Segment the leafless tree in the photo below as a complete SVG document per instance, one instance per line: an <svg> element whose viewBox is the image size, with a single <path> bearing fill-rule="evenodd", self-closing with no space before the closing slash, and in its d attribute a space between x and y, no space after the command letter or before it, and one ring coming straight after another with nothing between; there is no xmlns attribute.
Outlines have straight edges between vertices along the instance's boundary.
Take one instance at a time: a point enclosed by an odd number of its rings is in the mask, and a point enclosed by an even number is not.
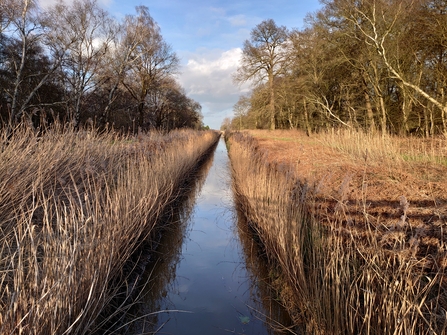
<svg viewBox="0 0 447 335"><path fill-rule="evenodd" d="M68 106L74 125L78 126L80 121L83 98L86 93L95 90L99 83L98 73L105 63L105 55L109 52L114 35L113 22L106 11L100 8L95 0L75 0L69 5L63 2L55 5L46 17L49 30L47 34L47 44L52 51L62 59L61 67L63 75L63 80L66 84L69 100Z"/></svg>
<svg viewBox="0 0 447 335"><path fill-rule="evenodd" d="M426 99L441 110L444 130L447 130L447 106L442 96L440 98L437 91L432 94L416 82L417 77L409 76L400 66L400 59L394 49L390 46L389 41L399 34L398 24L402 21L410 22L414 19L407 14L415 13L414 8L420 6L419 1L407 0L402 0L391 3L384 1L375 1L371 0L365 2L364 6L360 7L355 6L351 6L350 11L346 13L346 17L363 35L369 45L373 46L378 54L382 59L391 76L416 93Z"/></svg>
<svg viewBox="0 0 447 335"><path fill-rule="evenodd" d="M11 102L9 123L14 123L23 111L29 99L19 107L19 98L21 85L24 78L24 72L27 53L30 48L38 43L40 36L39 28L39 23L37 19L37 5L35 0L24 0L19 3L11 1L8 1L2 4L2 20L8 27L12 36L16 37L20 44L19 57L11 59L14 76L14 80L11 89L6 91L9 96Z"/></svg>
<svg viewBox="0 0 447 335"><path fill-rule="evenodd" d="M275 129L275 93L274 86L275 78L286 72L290 57L287 28L283 26L277 26L273 19L263 21L252 30L250 39L244 42L241 64L234 77L235 82L240 83L253 80L256 85L266 80L268 84L270 96L269 104L270 120L270 129Z"/></svg>
<svg viewBox="0 0 447 335"><path fill-rule="evenodd" d="M134 44L129 56L130 61L129 66L123 79L123 85L136 101L139 118L139 127L145 127L145 117L146 99L151 90L157 85L157 83L173 74L177 71L179 61L175 53L172 49L164 40L158 26L151 16L147 7L143 6L136 7L137 12L137 16L129 16L126 21L126 33L129 38L129 43Z"/></svg>
<svg viewBox="0 0 447 335"><path fill-rule="evenodd" d="M8 27L12 20L18 15L20 6L20 3L14 0L1 0L0 3L0 34L2 34Z"/></svg>

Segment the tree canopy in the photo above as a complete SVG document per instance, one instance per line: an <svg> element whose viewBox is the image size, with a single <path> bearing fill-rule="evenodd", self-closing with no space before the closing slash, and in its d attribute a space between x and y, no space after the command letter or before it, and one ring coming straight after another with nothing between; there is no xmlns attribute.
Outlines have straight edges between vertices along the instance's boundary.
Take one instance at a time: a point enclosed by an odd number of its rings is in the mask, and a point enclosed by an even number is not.
<svg viewBox="0 0 447 335"><path fill-rule="evenodd" d="M39 7L37 0L1 0L0 5L0 126L13 125L27 120L37 126L57 118L78 127L87 122L93 122L100 127L113 127L126 130L149 129L155 128L163 130L186 127L200 129L203 125L200 105L188 97L173 77L178 71L179 58L162 36L159 27L146 6L136 6L136 14L125 16L120 22L113 18L93 0L76 0L69 2L59 2L45 10Z"/></svg>
<svg viewBox="0 0 447 335"><path fill-rule="evenodd" d="M275 119L276 115L274 82L277 77L285 73L288 64L289 54L287 48L288 32L287 28L283 26L279 27L271 18L262 22L255 27L251 32L251 39L244 42L241 64L234 78L236 82L244 82L250 80L259 85L267 81L270 96L269 105L270 129L275 129Z"/></svg>
<svg viewBox="0 0 447 335"><path fill-rule="evenodd" d="M292 29L290 33L283 26L280 30L287 37L280 39L280 58L282 67L271 65L267 60L269 54L262 45L262 31L275 31L262 28L268 26L278 28L272 20L264 21L253 29L251 39L244 42L242 64L235 76L238 81L255 78L253 91L247 96L243 96L234 108L235 115L231 123L233 128L300 128L308 133L334 127L346 127L384 134L389 133L405 135L411 133L428 136L447 132L447 2L439 0L361 0L323 0L321 10L307 16L304 29ZM265 79L269 74L268 70L277 69L271 81Z"/></svg>

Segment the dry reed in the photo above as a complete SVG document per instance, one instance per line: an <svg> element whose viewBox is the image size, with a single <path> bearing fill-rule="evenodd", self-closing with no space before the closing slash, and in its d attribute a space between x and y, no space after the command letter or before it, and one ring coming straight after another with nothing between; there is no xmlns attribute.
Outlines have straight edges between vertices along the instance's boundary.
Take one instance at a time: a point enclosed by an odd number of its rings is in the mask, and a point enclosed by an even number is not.
<svg viewBox="0 0 447 335"><path fill-rule="evenodd" d="M381 164L385 162L394 165L408 161L418 161L428 163L433 163L447 165L447 142L445 137L436 137L428 139L424 139L416 137L402 137L390 135L383 135L379 136L361 131L345 130L340 129L327 132L323 132L319 134L315 134L315 138L323 144L333 148L338 151L346 153L357 159L363 159L366 153L371 161Z"/></svg>
<svg viewBox="0 0 447 335"><path fill-rule="evenodd" d="M215 132L178 131L165 135L152 133L131 137L122 137L112 133L80 132L51 129L39 137L31 130L24 127L16 130L11 138L3 134L0 141L0 334L83 334L95 332L102 333L105 326L118 310L112 311L107 308L118 293L123 304L130 295L131 287L123 291L122 287L131 284L129 271L123 271L123 266L142 242L152 237L157 220L166 205L178 195L179 187L203 155L219 137Z"/></svg>
<svg viewBox="0 0 447 335"><path fill-rule="evenodd" d="M397 226L392 251L385 249L380 242L377 222L370 220L365 206L361 232L349 226L349 212L342 218L337 216L325 217L318 212L319 205L314 186L300 179L297 168L270 161L255 139L246 133L232 133L227 138L232 169L234 190L241 208L260 236L271 258L277 262L282 271L296 314L308 334L444 334L447 326L446 317L447 297L445 281L445 267L434 271L427 271L423 264L433 263L433 255L417 257L410 253L414 246L400 234ZM358 134L358 142L334 135L324 139L338 150L347 151L364 159L365 150L360 150L358 144L366 140ZM386 141L378 143L371 137L371 155L383 164L385 156L388 163L402 156L396 148L388 149L383 144L393 146ZM402 220L406 221L407 199L401 199ZM339 202L342 213L343 202Z"/></svg>

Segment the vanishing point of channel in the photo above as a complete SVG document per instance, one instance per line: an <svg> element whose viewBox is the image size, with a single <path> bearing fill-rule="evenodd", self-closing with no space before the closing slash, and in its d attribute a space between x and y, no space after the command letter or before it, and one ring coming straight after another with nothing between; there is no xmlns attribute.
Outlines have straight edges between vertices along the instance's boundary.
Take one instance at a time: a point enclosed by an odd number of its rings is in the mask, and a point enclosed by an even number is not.
<svg viewBox="0 0 447 335"><path fill-rule="evenodd" d="M276 330L290 325L290 320L284 309L276 302L268 284L269 270L260 254L259 248L250 235L246 224L236 210L231 189L231 177L228 157L224 141L221 138L214 152L198 173L197 182L192 185L189 196L184 199L180 207L172 216L173 222L161 242L154 267L150 266L146 274L145 287L138 302L129 313L130 328L126 330L128 334L145 334L149 333L183 335L245 334L250 335L276 334Z"/></svg>

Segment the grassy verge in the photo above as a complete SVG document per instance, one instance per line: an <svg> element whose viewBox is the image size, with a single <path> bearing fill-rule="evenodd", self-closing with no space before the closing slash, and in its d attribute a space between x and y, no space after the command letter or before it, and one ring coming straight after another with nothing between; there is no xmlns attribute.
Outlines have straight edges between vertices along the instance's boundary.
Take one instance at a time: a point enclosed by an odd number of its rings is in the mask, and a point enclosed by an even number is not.
<svg viewBox="0 0 447 335"><path fill-rule="evenodd" d="M123 267L138 247L152 235L156 223L164 208L178 196L179 187L202 156L218 137L216 132L173 132L167 135L150 134L124 138L112 133L100 135L94 132L78 132L51 130L38 138L30 129L19 129L12 138L1 137L0 166L0 334L83 334L98 331L113 317L113 312L103 319L104 311L117 294L123 295L123 303L131 291L122 289L130 280L130 271L124 271Z"/></svg>
<svg viewBox="0 0 447 335"><path fill-rule="evenodd" d="M256 138L246 133L233 133L228 138L235 193L241 208L258 233L271 258L277 262L284 278L284 291L288 296L289 306L293 309L297 321L301 322L308 334L443 334L446 330L447 295L445 277L446 273L444 236L445 216L429 222L430 227L412 225L409 204L404 196L398 204L397 219L393 214L388 221L384 212L377 216L373 211L367 188L368 183L374 184L376 173L366 173L370 166L385 167L386 174L393 174L391 167L399 161L399 169L408 168L406 160L401 158L405 140L398 149L387 141L373 138L367 143L370 147L369 152L364 149L365 138L358 135L358 140L348 134L326 134L310 140L319 143L306 160L317 156L325 145L336 153L336 157L351 160L349 164L364 164L364 173L360 175L359 185L340 176L338 190L334 193L320 191L334 188L332 183L328 188L323 184L330 179L314 179L302 177L325 175L302 170L307 166L317 170L332 169L332 165L310 165L302 161L295 164L284 164L272 158L272 147L269 153ZM440 150L428 150L423 162L437 162ZM428 237L436 240L436 250L421 246ZM355 198L348 198L347 191L351 182L356 186ZM421 152L428 146L421 144ZM441 198L433 202L439 206ZM411 143L412 150L416 151L416 147ZM306 151L309 147L303 146L302 151Z"/></svg>

